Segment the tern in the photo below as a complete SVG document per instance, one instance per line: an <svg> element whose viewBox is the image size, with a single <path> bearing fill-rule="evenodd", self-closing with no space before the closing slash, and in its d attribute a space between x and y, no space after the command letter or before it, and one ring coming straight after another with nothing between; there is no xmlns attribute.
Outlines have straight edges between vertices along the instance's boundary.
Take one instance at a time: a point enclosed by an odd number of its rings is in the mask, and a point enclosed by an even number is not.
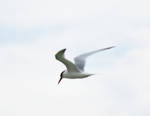
<svg viewBox="0 0 150 116"><path fill-rule="evenodd" d="M62 71L60 75L60 80L59 78L58 84L60 83L63 78L74 79L80 79L88 77L94 74L85 73L84 70L85 65L86 61L86 58L91 55L92 55L101 51L107 50L115 47L116 46L112 46L110 47L104 48L93 51L86 53L80 55L74 58L75 63L71 62L70 60L66 59L64 54L66 50L67 49L63 49L59 51L55 54L55 58L59 61L61 62L66 66L67 70Z"/></svg>

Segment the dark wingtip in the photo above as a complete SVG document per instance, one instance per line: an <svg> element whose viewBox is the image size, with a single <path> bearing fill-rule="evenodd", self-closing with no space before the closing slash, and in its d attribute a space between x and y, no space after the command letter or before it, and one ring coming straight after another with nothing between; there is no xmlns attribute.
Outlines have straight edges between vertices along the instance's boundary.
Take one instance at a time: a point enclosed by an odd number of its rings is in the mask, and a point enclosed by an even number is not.
<svg viewBox="0 0 150 116"><path fill-rule="evenodd" d="M65 48L60 51L64 52L66 51L66 48Z"/></svg>
<svg viewBox="0 0 150 116"><path fill-rule="evenodd" d="M59 53L64 53L66 50L66 48L63 49L58 52Z"/></svg>
<svg viewBox="0 0 150 116"><path fill-rule="evenodd" d="M117 46L112 46L104 49L111 49Z"/></svg>
<svg viewBox="0 0 150 116"><path fill-rule="evenodd" d="M66 50L66 48L64 49L62 49L55 54L55 58L57 59L62 55L63 55Z"/></svg>
<svg viewBox="0 0 150 116"><path fill-rule="evenodd" d="M115 47L117 46L112 46L110 47L108 48L110 49Z"/></svg>
<svg viewBox="0 0 150 116"><path fill-rule="evenodd" d="M66 48L62 49L59 51L57 52L59 53L67 51L66 50Z"/></svg>

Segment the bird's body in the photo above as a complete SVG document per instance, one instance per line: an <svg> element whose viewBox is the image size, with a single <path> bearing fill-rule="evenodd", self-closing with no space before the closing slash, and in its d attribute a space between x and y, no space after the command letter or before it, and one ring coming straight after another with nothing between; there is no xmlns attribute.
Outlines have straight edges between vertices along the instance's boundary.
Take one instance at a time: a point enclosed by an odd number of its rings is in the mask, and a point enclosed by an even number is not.
<svg viewBox="0 0 150 116"><path fill-rule="evenodd" d="M63 75L64 78L73 79L80 79L88 77L94 74L90 74L81 72L71 72L71 73L66 70L65 70L62 75Z"/></svg>
<svg viewBox="0 0 150 116"><path fill-rule="evenodd" d="M101 49L86 53L80 55L74 58L75 64L70 61L64 57L64 52L65 54L66 49L64 49L60 50L57 54L56 52L55 58L61 62L66 66L67 70L63 71L60 76L61 77L58 83L59 84L62 79L62 78L75 79L80 79L88 77L94 74L89 74L84 72L85 62L87 57L98 52L113 48L114 46L110 47L109 47Z"/></svg>

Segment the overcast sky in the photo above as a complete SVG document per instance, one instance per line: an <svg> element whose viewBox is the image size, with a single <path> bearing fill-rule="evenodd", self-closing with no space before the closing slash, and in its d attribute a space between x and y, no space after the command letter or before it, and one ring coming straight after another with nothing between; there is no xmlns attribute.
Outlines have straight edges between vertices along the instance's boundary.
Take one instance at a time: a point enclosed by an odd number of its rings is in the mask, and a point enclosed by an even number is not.
<svg viewBox="0 0 150 116"><path fill-rule="evenodd" d="M150 116L150 71L150 45L150 13L149 0L126 0L124 1L118 0L49 0L1 0L0 3L0 115L3 116L84 116ZM67 48L66 57L72 60L78 54L110 46L117 46L110 50L96 54L91 57L87 60L87 64L86 71L97 74L86 79L76 80L63 79L59 86L57 84L60 74L65 68L65 66L56 60L54 56L57 51L64 48Z"/></svg>

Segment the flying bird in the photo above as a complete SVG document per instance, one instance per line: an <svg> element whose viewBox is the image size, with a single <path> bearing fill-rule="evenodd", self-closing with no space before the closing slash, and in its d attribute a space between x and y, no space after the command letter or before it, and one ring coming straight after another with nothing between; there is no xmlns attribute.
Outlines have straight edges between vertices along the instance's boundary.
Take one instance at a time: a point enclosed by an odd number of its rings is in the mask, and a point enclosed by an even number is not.
<svg viewBox="0 0 150 116"><path fill-rule="evenodd" d="M84 70L85 65L86 61L86 58L91 55L92 55L101 51L107 50L115 47L113 46L110 47L104 48L93 51L86 53L80 55L74 58L75 63L71 62L70 60L66 59L64 54L66 50L67 49L63 49L59 51L55 54L55 58L59 61L61 62L66 66L67 70L62 71L61 75L60 73L60 78L58 82L58 84L60 83L63 78L74 79L79 79L88 77L94 74L85 73Z"/></svg>

